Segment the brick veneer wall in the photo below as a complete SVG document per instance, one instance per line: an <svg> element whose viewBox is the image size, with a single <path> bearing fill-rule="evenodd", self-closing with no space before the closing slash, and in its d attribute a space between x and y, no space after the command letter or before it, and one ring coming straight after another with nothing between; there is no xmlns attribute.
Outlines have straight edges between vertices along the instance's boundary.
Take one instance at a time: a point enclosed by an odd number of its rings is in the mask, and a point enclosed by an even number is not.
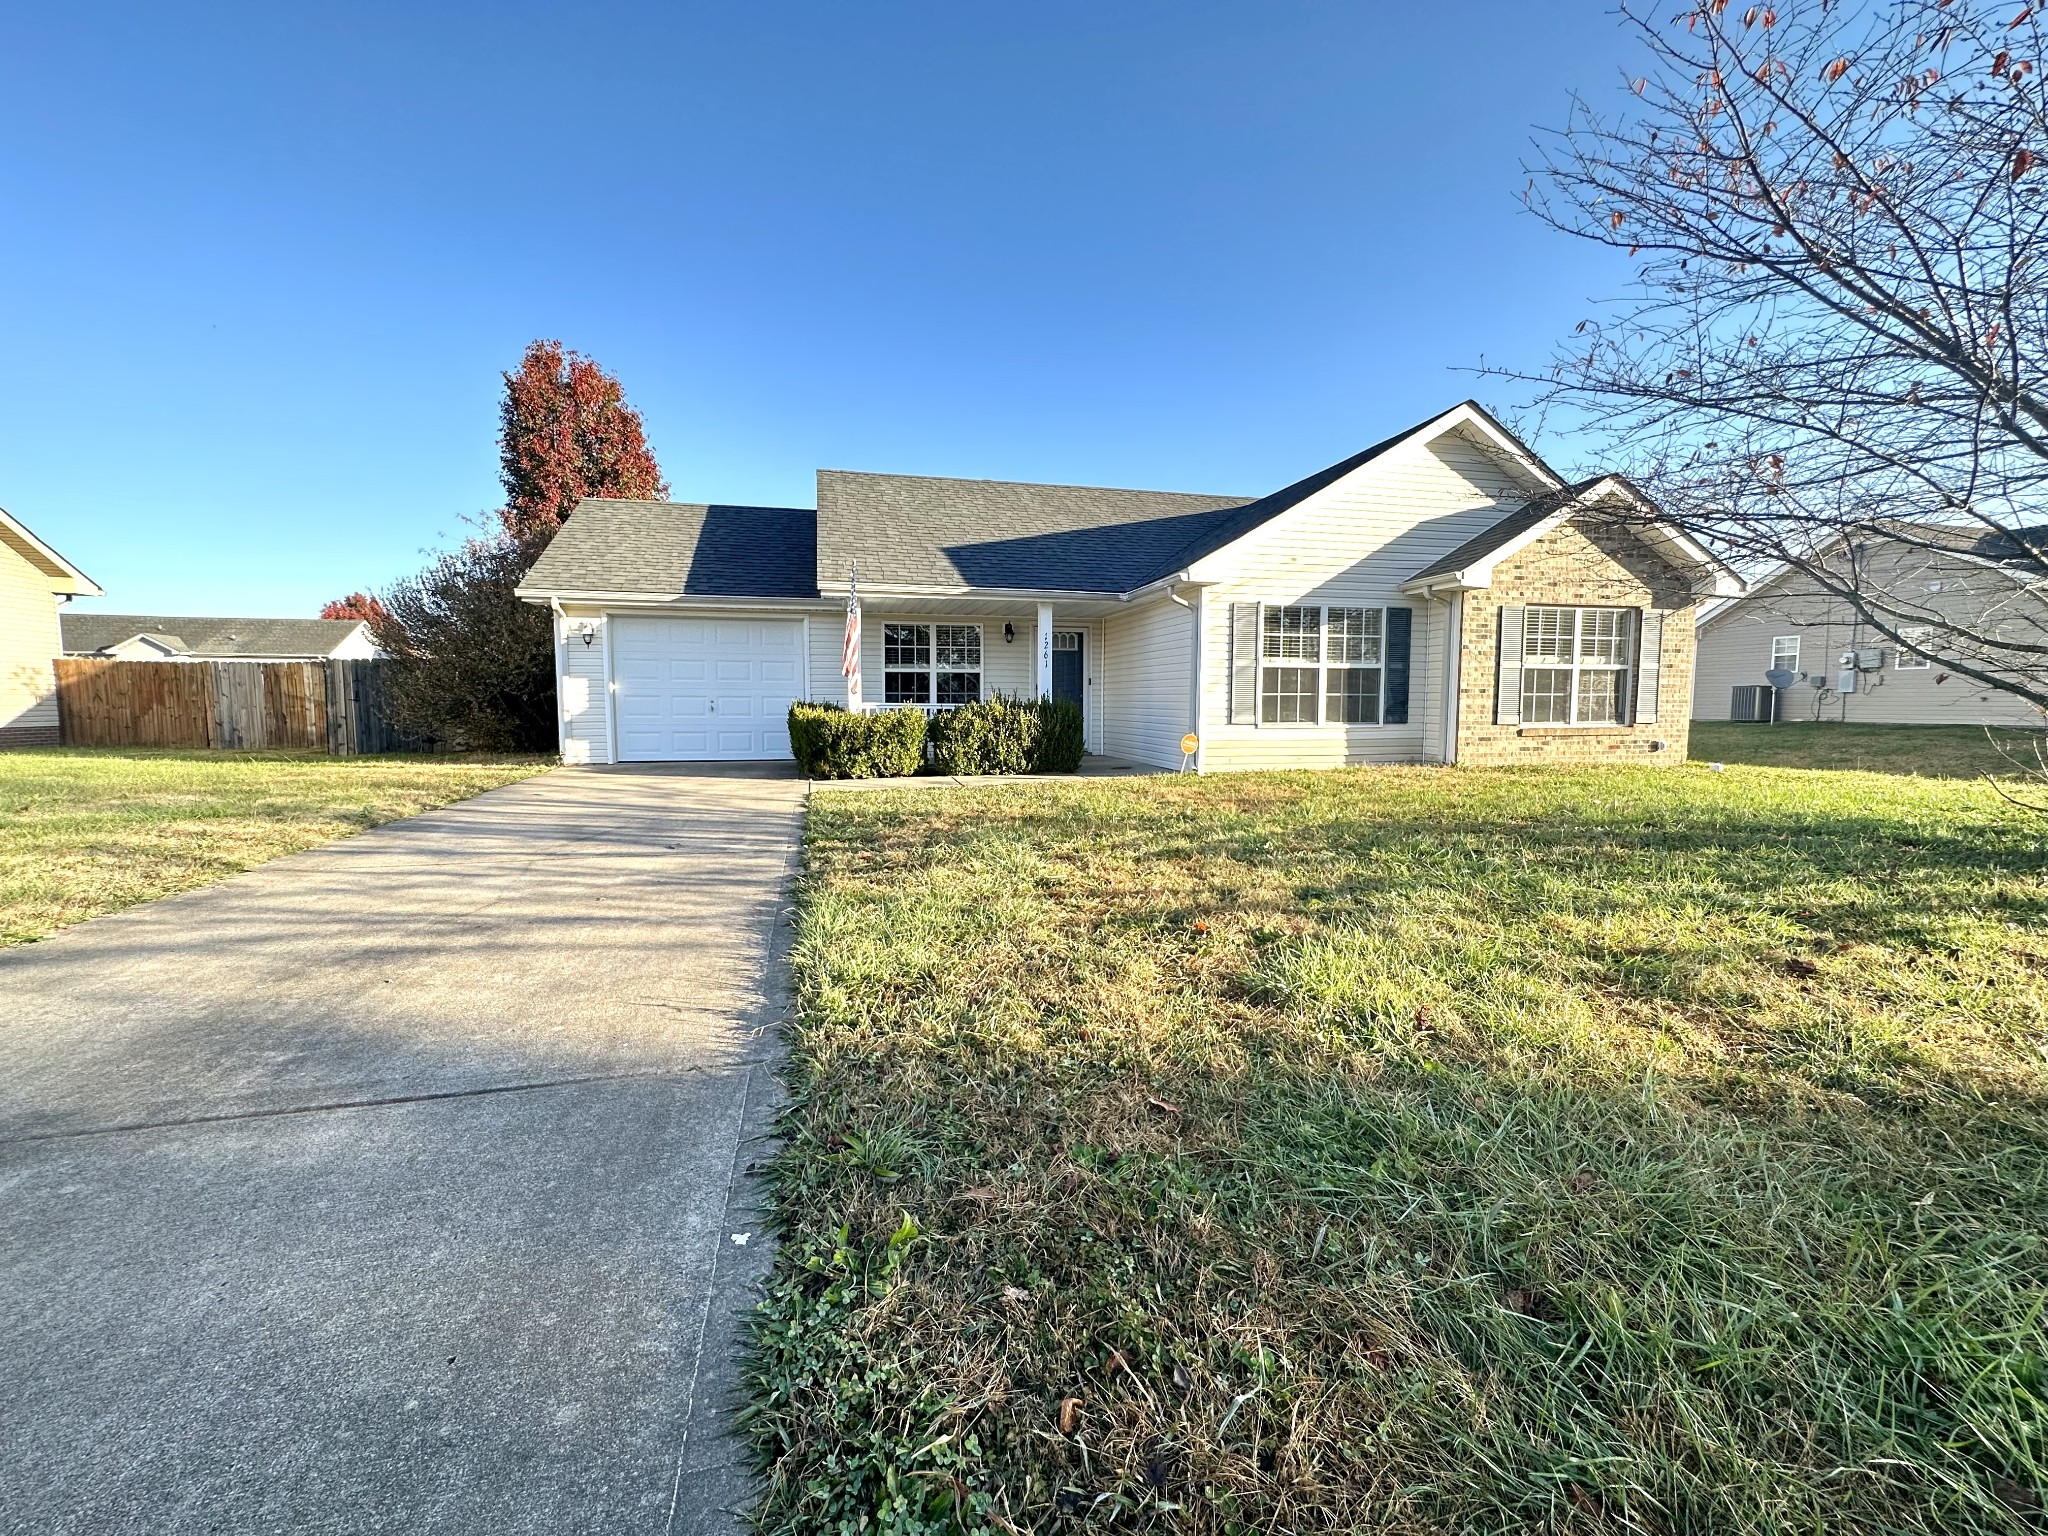
<svg viewBox="0 0 2048 1536"><path fill-rule="evenodd" d="M1491 589L1465 594L1456 759L1463 764L1496 765L1526 762L1684 762L1688 748L1695 651L1695 599L1687 576L1654 553L1630 531L1586 517L1567 522L1495 567ZM1657 721L1623 727L1552 727L1494 723L1501 607L1539 605L1652 608L1664 614Z"/></svg>
<svg viewBox="0 0 2048 1536"><path fill-rule="evenodd" d="M61 744L59 726L20 726L0 727L0 750L55 747Z"/></svg>

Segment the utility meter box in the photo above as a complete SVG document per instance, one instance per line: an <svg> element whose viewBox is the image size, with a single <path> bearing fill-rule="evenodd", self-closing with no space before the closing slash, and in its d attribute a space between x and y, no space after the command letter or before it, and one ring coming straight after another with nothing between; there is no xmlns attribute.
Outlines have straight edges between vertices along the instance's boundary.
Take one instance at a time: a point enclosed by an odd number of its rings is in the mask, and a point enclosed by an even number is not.
<svg viewBox="0 0 2048 1536"><path fill-rule="evenodd" d="M1856 652L1855 666L1857 670L1871 672L1882 671L1885 665L1885 652L1883 648L1863 648Z"/></svg>
<svg viewBox="0 0 2048 1536"><path fill-rule="evenodd" d="M1858 671L1853 667L1845 667L1839 673L1836 684L1836 691L1841 694L1852 694L1858 691Z"/></svg>

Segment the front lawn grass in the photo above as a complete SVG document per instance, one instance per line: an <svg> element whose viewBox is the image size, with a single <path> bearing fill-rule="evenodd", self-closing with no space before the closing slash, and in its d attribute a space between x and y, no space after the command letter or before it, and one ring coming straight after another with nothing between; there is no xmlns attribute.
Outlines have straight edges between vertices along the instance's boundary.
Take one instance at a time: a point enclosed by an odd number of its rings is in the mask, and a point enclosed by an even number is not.
<svg viewBox="0 0 2048 1536"><path fill-rule="evenodd" d="M1692 722L1690 755L1693 760L1767 766L1895 773L1954 778L2027 776L2040 767L2033 748L2044 733L2001 727L1873 724L1838 722L1789 721L1776 724Z"/></svg>
<svg viewBox="0 0 2048 1536"><path fill-rule="evenodd" d="M461 799L542 771L549 765L540 758L404 757L335 758L309 753L61 749L0 752L0 945L26 943L63 926L143 901L214 882L267 860Z"/></svg>
<svg viewBox="0 0 2048 1536"><path fill-rule="evenodd" d="M759 1522L768 1532L943 1531L1862 1533L2041 1532L2048 1516L2048 827L1967 780L1699 766L1578 771L1393 769L814 797L795 946L794 1105L772 1175L784 1244L756 1326L749 1418L769 1471Z"/></svg>

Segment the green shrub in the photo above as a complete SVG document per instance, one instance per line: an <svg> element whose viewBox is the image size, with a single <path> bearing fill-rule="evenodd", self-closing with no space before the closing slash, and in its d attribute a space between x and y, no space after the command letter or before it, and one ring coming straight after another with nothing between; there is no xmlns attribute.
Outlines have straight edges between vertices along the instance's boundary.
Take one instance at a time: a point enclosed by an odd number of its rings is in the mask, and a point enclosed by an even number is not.
<svg viewBox="0 0 2048 1536"><path fill-rule="evenodd" d="M999 694L983 702L938 713L929 724L935 772L963 775L1075 772L1084 753L1082 713L1076 704L1047 698L1026 700Z"/></svg>
<svg viewBox="0 0 2048 1536"><path fill-rule="evenodd" d="M938 713L930 727L935 771L944 774L1023 774L1035 770L1040 721L1034 704L998 694L985 701Z"/></svg>
<svg viewBox="0 0 2048 1536"><path fill-rule="evenodd" d="M1039 738L1035 772L1072 773L1077 771L1085 751L1083 714L1080 706L1071 701L1045 697L1038 700Z"/></svg>
<svg viewBox="0 0 2048 1536"><path fill-rule="evenodd" d="M917 709L888 709L867 713L851 713L836 705L799 702L790 706L788 725L793 754L805 775L815 778L872 778L908 776L918 772L922 764L927 719Z"/></svg>

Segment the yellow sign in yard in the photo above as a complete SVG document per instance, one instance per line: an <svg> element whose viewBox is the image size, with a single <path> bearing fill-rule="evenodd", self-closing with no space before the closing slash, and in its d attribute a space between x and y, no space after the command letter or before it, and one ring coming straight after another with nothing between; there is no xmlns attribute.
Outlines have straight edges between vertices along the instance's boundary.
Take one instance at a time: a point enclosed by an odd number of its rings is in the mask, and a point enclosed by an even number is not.
<svg viewBox="0 0 2048 1536"><path fill-rule="evenodd" d="M1196 752L1199 746L1199 739L1197 735L1190 733L1183 736L1180 744L1184 756L1191 756Z"/></svg>

